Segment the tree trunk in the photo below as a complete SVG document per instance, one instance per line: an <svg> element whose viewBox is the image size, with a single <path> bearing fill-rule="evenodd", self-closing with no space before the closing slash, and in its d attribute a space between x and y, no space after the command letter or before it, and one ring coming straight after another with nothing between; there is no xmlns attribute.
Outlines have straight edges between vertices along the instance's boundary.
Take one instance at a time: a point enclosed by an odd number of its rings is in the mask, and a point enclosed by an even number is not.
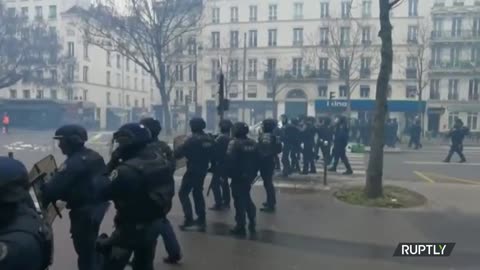
<svg viewBox="0 0 480 270"><path fill-rule="evenodd" d="M170 102L169 96L167 92L166 81L166 73L163 61L159 61L158 68L159 66L160 73L160 77L158 81L156 83L159 90L162 101L162 106L164 118L163 121L163 131L164 129L166 135L170 135L172 134L171 115L169 105L169 100Z"/></svg>
<svg viewBox="0 0 480 270"><path fill-rule="evenodd" d="M377 81L376 98L376 106L373 130L373 134L371 142L371 148L367 172L366 185L365 189L366 195L370 198L375 198L383 196L383 158L384 154L383 150L384 146L384 128L387 109L387 92L390 76L392 72L393 60L392 35L392 27L389 16L390 8L389 0L379 0L380 8L380 22L381 28L378 36L382 39L381 56L381 66Z"/></svg>
<svg viewBox="0 0 480 270"><path fill-rule="evenodd" d="M351 112L351 94L352 90L350 88L350 81L351 80L347 79L346 84L346 88L348 92L347 93L347 102L346 115L347 119L349 119L348 123L350 124Z"/></svg>
<svg viewBox="0 0 480 270"><path fill-rule="evenodd" d="M272 115L273 119L278 120L278 108L276 100L276 90L275 86L272 90L272 97L273 95L272 100L273 110Z"/></svg>

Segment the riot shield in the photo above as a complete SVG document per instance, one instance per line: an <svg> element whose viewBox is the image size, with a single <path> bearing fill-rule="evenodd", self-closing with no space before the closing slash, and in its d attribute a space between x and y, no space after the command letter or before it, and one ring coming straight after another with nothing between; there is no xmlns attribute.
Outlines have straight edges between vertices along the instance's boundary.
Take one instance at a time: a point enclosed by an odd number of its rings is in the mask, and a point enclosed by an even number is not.
<svg viewBox="0 0 480 270"><path fill-rule="evenodd" d="M184 143L187 138L187 135L180 135L176 137L175 136L173 143L174 152L180 145L181 145ZM181 158L183 159L176 160L176 169L182 168L186 166L186 160L185 158Z"/></svg>
<svg viewBox="0 0 480 270"><path fill-rule="evenodd" d="M56 173L57 169L55 158L51 154L34 164L29 174L30 188L30 194L34 203L35 207L39 213L41 213L44 219L47 223L51 225L54 221L57 216L60 216L61 211L64 207L63 206L59 207L53 204L43 205L43 198L41 188L42 185L50 180L52 176Z"/></svg>

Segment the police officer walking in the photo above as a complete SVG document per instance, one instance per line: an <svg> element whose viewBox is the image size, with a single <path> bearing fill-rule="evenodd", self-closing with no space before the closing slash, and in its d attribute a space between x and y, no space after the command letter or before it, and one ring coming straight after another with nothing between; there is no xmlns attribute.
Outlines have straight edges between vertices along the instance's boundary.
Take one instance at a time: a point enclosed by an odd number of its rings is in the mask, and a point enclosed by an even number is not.
<svg viewBox="0 0 480 270"><path fill-rule="evenodd" d="M172 195L174 192L174 188L175 184L174 175L176 167L173 152L166 142L159 140L158 137L162 129L160 122L152 118L144 118L139 122L149 130L152 136L150 143L148 145L151 149L149 150L157 150L163 157L167 161L170 168L170 173L167 179L162 179L162 181L167 186L172 188ZM165 217L163 219L163 226L161 226L160 234L163 239L165 248L168 254L168 257L164 259L164 263L175 264L181 259L181 252L179 243L170 222L167 217L167 213L165 213Z"/></svg>
<svg viewBox="0 0 480 270"><path fill-rule="evenodd" d="M101 190L101 199L113 201L117 211L114 219L115 229L111 236L102 235L97 242L97 248L104 256L104 270L110 270L125 269L133 252L134 256L132 266L134 270L154 270L155 251L159 234L172 229L166 217L172 206L172 199L174 195L174 184L171 180L171 166L157 148L149 146L152 140L149 130L143 125L136 123L130 123L122 126L114 135L114 139L118 144L117 154L121 161L110 174L110 183ZM173 231L167 234L174 235Z"/></svg>
<svg viewBox="0 0 480 270"><path fill-rule="evenodd" d="M179 192L179 198L184 212L185 218L183 225L180 226L181 229L188 229L192 227L197 226L200 231L205 231L206 227L206 223L205 202L203 194L203 186L210 162L212 161L214 153L214 141L209 135L204 132L206 125L205 121L201 118L194 118L190 120L190 126L192 134L188 139L173 152L176 159L180 159L184 157L187 159L187 169L183 177ZM193 214L191 202L189 196L192 192L195 205L195 209L197 216L197 220L193 220Z"/></svg>
<svg viewBox="0 0 480 270"><path fill-rule="evenodd" d="M253 237L256 232L256 208L251 197L250 192L253 182L258 172L258 167L260 158L257 145L254 140L249 139L247 135L249 131L248 125L242 122L234 123L233 130L234 139L229 144L227 152L227 167L232 179L231 187L234 201L236 226L231 230L231 234L237 236L242 237L246 236L246 216L248 216L249 222L248 230Z"/></svg>
<svg viewBox="0 0 480 270"><path fill-rule="evenodd" d="M315 174L316 170L314 157L315 135L316 131L314 125L315 119L310 117L305 119L304 127L302 127L301 132L303 144L303 148L302 152L303 156L303 167L302 174L306 174L310 173Z"/></svg>
<svg viewBox="0 0 480 270"><path fill-rule="evenodd" d="M453 154L453 153L457 153L459 155L460 159L460 163L462 163L466 162L466 159L463 153L463 141L465 137L469 132L468 128L463 126L463 122L458 118L457 119L456 117L454 126L451 131L450 129L449 136L451 139L451 143L452 143L448 154L444 161L445 162L449 163Z"/></svg>
<svg viewBox="0 0 480 270"><path fill-rule="evenodd" d="M348 158L346 154L346 148L348 144L349 137L349 133L345 117L340 117L337 122L335 128L334 138L333 155L334 160L332 167L328 170L336 173L338 163L340 159L341 159L345 166L347 170L342 174L346 175L350 175L354 173L350 165Z"/></svg>
<svg viewBox="0 0 480 270"><path fill-rule="evenodd" d="M48 268L52 261L53 243L51 228L47 225L30 205L32 203L28 190L29 182L27 170L21 162L7 157L0 157L0 250L0 270L43 270Z"/></svg>
<svg viewBox="0 0 480 270"><path fill-rule="evenodd" d="M216 138L215 143L215 153L213 170L213 174L210 186L213 193L215 205L209 209L215 211L219 211L230 208L230 188L226 169L225 164L225 157L229 142L230 142L231 138L230 134L233 123L229 120L222 120L219 124L221 134Z"/></svg>
<svg viewBox="0 0 480 270"><path fill-rule="evenodd" d="M277 122L272 119L265 119L262 124L262 133L259 137L258 142L258 150L260 157L259 163L260 169L260 173L261 177L262 177L267 199L263 206L260 210L264 212L274 212L276 204L276 198L275 191L273 183L273 177L275 166L275 157L278 157L278 154L282 152L282 145L278 137L273 134L274 131L277 126Z"/></svg>
<svg viewBox="0 0 480 270"><path fill-rule="evenodd" d="M70 224L70 231L72 238L74 248L78 256L78 270L91 270L97 267L95 244L103 217L108 208L108 204L99 202L96 196L98 187L96 181L97 177L104 173L106 168L104 161L101 155L94 151L83 146L88 139L87 131L83 127L76 125L67 125L58 129L55 133L54 139L59 140L59 147L63 153L67 158L56 174L42 188L43 196L45 205L61 200L67 203L66 208L69 209Z"/></svg>

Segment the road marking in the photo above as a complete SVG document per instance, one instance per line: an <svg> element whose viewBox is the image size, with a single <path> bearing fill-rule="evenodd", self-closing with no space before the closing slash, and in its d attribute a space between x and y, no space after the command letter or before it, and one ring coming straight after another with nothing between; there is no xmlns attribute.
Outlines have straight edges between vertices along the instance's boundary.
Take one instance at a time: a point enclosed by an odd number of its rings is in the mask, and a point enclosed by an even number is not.
<svg viewBox="0 0 480 270"><path fill-rule="evenodd" d="M442 179L442 178L445 179L453 181L455 181L463 183L476 185L480 185L480 183L476 181L472 180L465 179L444 175L428 172L426 172L428 175L436 177Z"/></svg>
<svg viewBox="0 0 480 270"><path fill-rule="evenodd" d="M405 164L422 165L453 165L472 166L480 166L480 163L467 163L469 162L463 163L459 163L451 162L449 163L437 161L404 161Z"/></svg>
<svg viewBox="0 0 480 270"><path fill-rule="evenodd" d="M430 178L422 173L417 171L413 171L414 174L426 181L431 183L435 183L435 181Z"/></svg>

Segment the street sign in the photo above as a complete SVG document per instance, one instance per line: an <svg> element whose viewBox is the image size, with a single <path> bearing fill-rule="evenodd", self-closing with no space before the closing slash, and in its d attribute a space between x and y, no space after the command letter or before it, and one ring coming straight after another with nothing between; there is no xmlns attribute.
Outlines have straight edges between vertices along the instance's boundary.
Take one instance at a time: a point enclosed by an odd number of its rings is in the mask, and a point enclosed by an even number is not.
<svg viewBox="0 0 480 270"><path fill-rule="evenodd" d="M334 91L330 91L329 94L329 100L331 100L335 98L336 96L335 97L335 92Z"/></svg>

